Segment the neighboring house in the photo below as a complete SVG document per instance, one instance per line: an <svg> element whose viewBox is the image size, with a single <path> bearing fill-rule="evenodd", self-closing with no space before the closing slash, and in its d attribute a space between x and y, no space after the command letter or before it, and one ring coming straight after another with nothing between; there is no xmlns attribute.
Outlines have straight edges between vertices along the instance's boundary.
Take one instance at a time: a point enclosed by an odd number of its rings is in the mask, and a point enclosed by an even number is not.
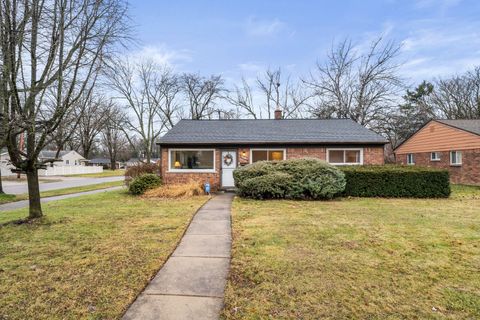
<svg viewBox="0 0 480 320"><path fill-rule="evenodd" d="M407 139L394 150L397 163L402 164L426 166L449 169L452 183L471 184L480 185L480 119L478 120L432 120L426 124L409 138Z"/></svg>
<svg viewBox="0 0 480 320"><path fill-rule="evenodd" d="M106 158L96 158L89 160L89 161L87 165L92 166L100 166L104 168L105 169L111 169L111 160ZM121 167L121 163L118 161L116 161L116 169L118 169Z"/></svg>
<svg viewBox="0 0 480 320"><path fill-rule="evenodd" d="M2 176L6 176L13 175L13 172L12 174L11 169L14 169L14 165L13 167L10 163L10 158L8 154L8 152L0 152L0 172Z"/></svg>
<svg viewBox="0 0 480 320"><path fill-rule="evenodd" d="M165 183L182 183L191 180L197 180L210 183L213 188L230 188L234 186L233 171L236 167L263 160L277 160L313 157L338 165L373 164L383 164L386 139L351 120L305 120L293 120L278 119L274 120L182 120L160 139L158 144L161 148L161 171Z"/></svg>
<svg viewBox="0 0 480 320"><path fill-rule="evenodd" d="M57 158L58 160L50 164L50 166L84 166L88 160L86 159L77 152L73 150L68 151L60 151ZM41 151L38 158L41 161L56 159L57 151Z"/></svg>
<svg viewBox="0 0 480 320"><path fill-rule="evenodd" d="M132 158L125 162L125 166L128 167L126 168L138 165L147 163L146 159ZM161 159L159 158L152 158L150 161L150 163L155 164L159 163Z"/></svg>
<svg viewBox="0 0 480 320"><path fill-rule="evenodd" d="M66 175L81 174L98 173L103 172L103 167L89 167L85 165L88 161L76 151L60 151L58 157L56 157L57 151L41 151L38 158L39 161L46 161L57 160L55 161L46 163L46 167L38 170L39 176L51 176ZM0 164L4 168L4 163L9 163L10 157L6 153L0 155ZM6 170L2 170L2 174L7 173ZM13 166L9 165L8 169L14 168Z"/></svg>

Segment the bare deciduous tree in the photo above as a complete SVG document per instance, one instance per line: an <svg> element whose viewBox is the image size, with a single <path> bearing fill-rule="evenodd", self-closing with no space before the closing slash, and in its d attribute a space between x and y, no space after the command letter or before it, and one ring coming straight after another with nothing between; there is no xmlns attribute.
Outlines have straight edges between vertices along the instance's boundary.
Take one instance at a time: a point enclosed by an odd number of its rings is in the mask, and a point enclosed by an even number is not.
<svg viewBox="0 0 480 320"><path fill-rule="evenodd" d="M154 101L158 106L158 114L161 120L167 129L171 129L178 119L180 114L181 107L178 100L182 89L180 78L169 69L165 67L160 69L155 82L155 89L159 94L152 94Z"/></svg>
<svg viewBox="0 0 480 320"><path fill-rule="evenodd" d="M91 96L80 97L79 102L79 106L75 110L74 115L77 120L78 118L78 125L75 131L74 138L77 142L81 154L87 159L89 158L93 147L103 127L108 115L110 100L109 102L105 96Z"/></svg>
<svg viewBox="0 0 480 320"><path fill-rule="evenodd" d="M42 1L28 0L22 1L0 0L0 63L2 67L0 79L0 107L3 111L4 119L1 126L6 126L6 144L13 165L27 175L29 198L29 218L37 218L42 216L37 170L44 164L39 162L38 155L65 116L82 94L92 86L97 73L110 53L113 43L129 34L125 23L126 5L122 0L50 0ZM46 100L55 101L53 112L43 113ZM25 148L19 144L19 136L25 134Z"/></svg>
<svg viewBox="0 0 480 320"><path fill-rule="evenodd" d="M242 78L242 86L235 86L234 90L225 97L228 102L255 119L262 118L264 113L269 120L273 115L273 111L278 107L282 112L284 118L296 118L304 116L307 110L308 102L314 95L308 91L303 84L292 81L290 76L282 77L282 73L280 69L272 70L268 69L263 76L256 79L256 88L252 89L246 80ZM256 106L254 99L255 92L258 92L257 101L260 96L264 100L264 104Z"/></svg>
<svg viewBox="0 0 480 320"><path fill-rule="evenodd" d="M191 73L189 74L183 74L181 78L183 91L188 102L189 110L189 117L194 120L199 120L212 117L215 109L215 104L217 99L222 97L222 93L224 92L224 82L221 76L215 76L213 75L208 78L202 76L198 74Z"/></svg>
<svg viewBox="0 0 480 320"><path fill-rule="evenodd" d="M106 109L106 116L103 127L101 131L101 141L104 149L108 155L111 163L110 168L115 171L116 165L118 155L121 151L125 150L125 146L127 143L124 133L122 129L126 118L124 111L118 106L112 103L110 103Z"/></svg>
<svg viewBox="0 0 480 320"><path fill-rule="evenodd" d="M385 42L381 37L373 42L366 53L361 53L354 49L351 42L346 40L333 47L328 55L327 60L324 64L317 63L316 72L312 73L309 79L303 81L316 92L316 102L312 111L315 116L322 118L349 118L365 126L375 129L392 110L396 104L395 100L402 86L402 80L398 75L399 65L396 60L401 46L391 42Z"/></svg>
<svg viewBox="0 0 480 320"><path fill-rule="evenodd" d="M235 85L234 90L225 95L225 99L231 104L236 107L240 110L244 110L248 116L250 116L256 119L258 118L257 111L254 104L251 86L248 83L243 77L242 80L242 87Z"/></svg>
<svg viewBox="0 0 480 320"><path fill-rule="evenodd" d="M480 66L476 66L473 70L469 71L462 75L444 79L438 79L435 83L435 87L430 102L432 104L438 109L442 117L449 119L480 119Z"/></svg>
<svg viewBox="0 0 480 320"><path fill-rule="evenodd" d="M162 113L161 105L163 89L159 82L158 73L158 66L149 61L140 63L132 63L127 60L125 61L117 61L111 67L108 73L111 88L116 91L120 98L125 101L127 112L132 115L125 119L125 125L124 129L126 133L129 131L138 135L142 142L142 150L135 150L139 153L143 153L147 162L150 162L154 149L156 140L165 129L169 120L159 117ZM132 148L136 148L137 146L128 134L126 136Z"/></svg>

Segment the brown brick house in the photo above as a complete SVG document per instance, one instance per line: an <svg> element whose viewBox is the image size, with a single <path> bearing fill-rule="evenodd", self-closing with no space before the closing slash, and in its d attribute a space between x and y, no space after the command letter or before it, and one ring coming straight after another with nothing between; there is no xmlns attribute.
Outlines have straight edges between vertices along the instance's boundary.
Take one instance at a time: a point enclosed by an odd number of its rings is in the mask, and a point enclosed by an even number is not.
<svg viewBox="0 0 480 320"><path fill-rule="evenodd" d="M160 139L158 143L161 149L161 172L165 183L179 183L197 180L210 183L214 189L234 187L233 171L236 167L263 160L277 160L312 157L321 159L337 165L374 164L383 164L385 139L377 134L350 120L299 120L291 120L280 119L276 120L182 120Z"/></svg>
<svg viewBox="0 0 480 320"><path fill-rule="evenodd" d="M448 169L453 183L469 184L480 185L480 120L432 120L425 125L408 139L401 144L394 150L397 163L402 164L416 165Z"/></svg>

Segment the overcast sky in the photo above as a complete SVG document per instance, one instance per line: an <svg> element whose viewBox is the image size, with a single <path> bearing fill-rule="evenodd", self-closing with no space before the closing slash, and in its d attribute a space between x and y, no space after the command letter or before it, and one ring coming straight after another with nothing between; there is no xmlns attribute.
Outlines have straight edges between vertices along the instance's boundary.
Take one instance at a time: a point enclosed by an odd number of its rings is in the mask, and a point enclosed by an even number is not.
<svg viewBox="0 0 480 320"><path fill-rule="evenodd" d="M136 28L135 35L139 43L130 49L132 55L149 57L158 62L169 64L178 71L199 72L203 74L222 74L228 82L237 80L243 75L250 78L269 67L280 67L294 75L304 75L314 66L316 61L322 61L333 42L349 38L358 47L364 46L380 35L403 44L400 59L405 63L401 72L414 83L427 79L461 72L480 64L480 0L424 0L412 1L392 0L376 1L346 0L342 1L272 0L224 0L220 1L182 0L131 0L131 15Z"/></svg>

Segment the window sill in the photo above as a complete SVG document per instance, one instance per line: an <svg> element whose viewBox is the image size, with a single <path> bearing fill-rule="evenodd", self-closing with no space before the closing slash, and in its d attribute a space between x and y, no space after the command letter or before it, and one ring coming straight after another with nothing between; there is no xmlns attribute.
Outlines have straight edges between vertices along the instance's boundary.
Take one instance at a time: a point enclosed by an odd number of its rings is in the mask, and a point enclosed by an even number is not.
<svg viewBox="0 0 480 320"><path fill-rule="evenodd" d="M363 163L333 163L329 162L329 164L337 166L350 166L359 165L363 165Z"/></svg>
<svg viewBox="0 0 480 320"><path fill-rule="evenodd" d="M461 164L450 164L451 167L460 167L463 165Z"/></svg>
<svg viewBox="0 0 480 320"><path fill-rule="evenodd" d="M168 170L167 173L216 173L216 170L214 169L176 169L178 170L172 169L174 170L170 169L172 170Z"/></svg>
<svg viewBox="0 0 480 320"><path fill-rule="evenodd" d="M438 162L442 160L440 159L432 159L429 161L434 162Z"/></svg>

